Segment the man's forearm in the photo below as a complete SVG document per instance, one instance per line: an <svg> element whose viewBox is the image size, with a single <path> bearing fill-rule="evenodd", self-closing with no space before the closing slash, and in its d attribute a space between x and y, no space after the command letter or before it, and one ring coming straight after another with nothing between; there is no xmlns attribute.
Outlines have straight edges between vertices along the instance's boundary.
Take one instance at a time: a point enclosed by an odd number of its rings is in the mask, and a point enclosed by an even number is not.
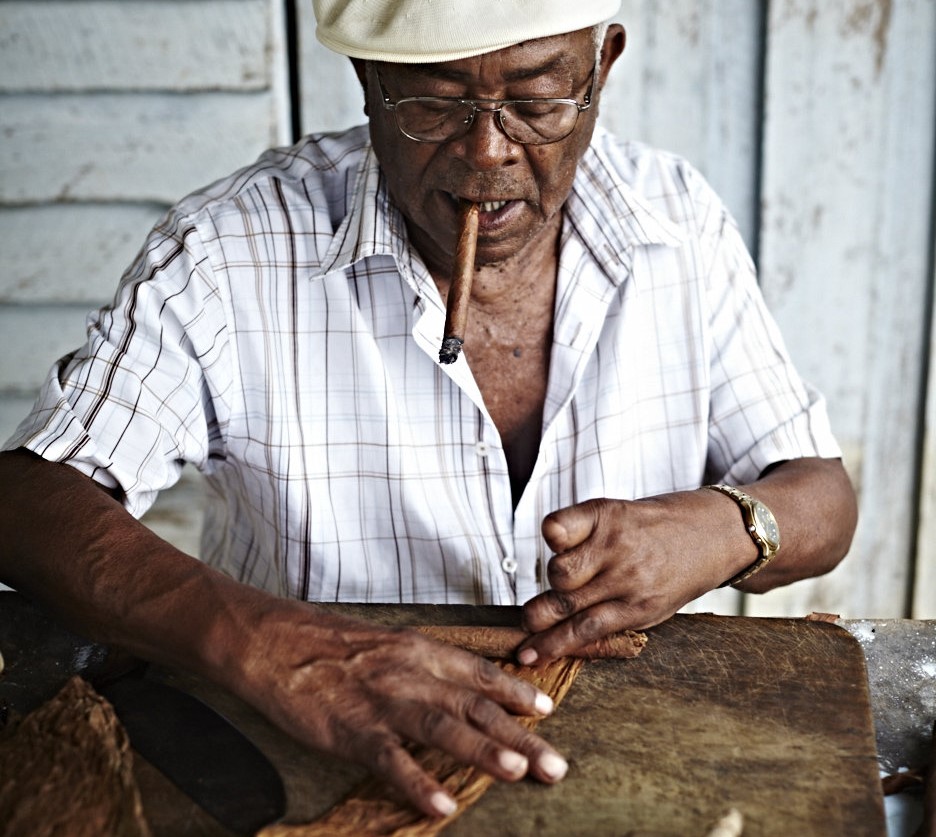
<svg viewBox="0 0 936 837"><path fill-rule="evenodd" d="M220 636L234 608L247 607L255 593L172 547L136 520L102 488L71 467L47 462L27 452L0 453L0 484L5 485L4 502L0 508L0 580L42 604L76 630L97 641L117 645L138 656L214 676L225 667L224 655L230 644Z"/></svg>

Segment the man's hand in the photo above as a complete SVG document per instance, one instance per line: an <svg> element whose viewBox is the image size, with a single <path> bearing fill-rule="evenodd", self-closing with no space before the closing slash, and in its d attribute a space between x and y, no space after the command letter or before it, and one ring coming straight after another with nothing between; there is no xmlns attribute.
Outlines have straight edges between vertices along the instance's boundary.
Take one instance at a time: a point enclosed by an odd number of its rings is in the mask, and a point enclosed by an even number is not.
<svg viewBox="0 0 936 837"><path fill-rule="evenodd" d="M758 551L745 529L736 502L718 492L698 489L635 501L596 499L555 512L544 519L542 530L548 546L556 553L547 566L550 589L532 599L524 606L524 626L535 635L523 644L517 658L526 665L568 654L614 631L646 628L666 620L693 599L713 589L755 561ZM810 458L780 463L754 484L740 487L767 504L776 515L781 533L781 550L773 562L739 587L757 593L831 570L846 553L855 527L856 511L853 489L839 461Z"/></svg>
<svg viewBox="0 0 936 837"><path fill-rule="evenodd" d="M551 589L528 601L524 608L524 627L537 636L524 643L518 658L527 664L568 654L602 637L625 628L642 629L664 621L691 600L717 586L727 575L719 562L708 561L705 536L698 527L709 499L694 492L636 501L593 500L555 512L544 520L542 531L547 544L556 553L548 564L548 579ZM740 549L750 551L749 564L757 556L752 543L743 531L738 514L737 528L741 529Z"/></svg>
<svg viewBox="0 0 936 837"><path fill-rule="evenodd" d="M565 760L537 736L522 727L512 715L548 715L552 710L552 700L533 686L501 670L488 660L427 638L414 631L378 628L325 613L311 606L285 602L259 622L263 636L255 634L250 660L239 683L227 684L294 737L314 748L361 764L399 790L417 808L431 817L453 814L456 802L413 759L403 744L413 742L441 749L465 764L474 765L497 778L514 782L529 774L546 783L558 782L568 769Z"/></svg>
<svg viewBox="0 0 936 837"><path fill-rule="evenodd" d="M437 816L452 813L453 800L412 759L403 745L410 742L434 746L501 779L516 780L528 774L548 783L560 780L568 768L564 760L540 738L526 730L512 715L546 715L553 708L550 699L532 686L471 653L435 642L414 631L383 629L338 617L312 605L271 595L232 579L167 544L131 516L111 496L75 470L23 453L0 453L0 482L9 489L0 508L4 549L0 551L0 579L41 604L80 634L162 665L188 670L219 684L243 698L293 736L311 746L363 764L401 791L420 811Z"/></svg>

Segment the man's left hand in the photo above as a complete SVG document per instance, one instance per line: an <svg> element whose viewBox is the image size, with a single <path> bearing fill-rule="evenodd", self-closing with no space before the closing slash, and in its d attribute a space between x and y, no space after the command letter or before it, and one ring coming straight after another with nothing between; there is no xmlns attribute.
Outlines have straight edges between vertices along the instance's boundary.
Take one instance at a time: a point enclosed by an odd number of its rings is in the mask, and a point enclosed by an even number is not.
<svg viewBox="0 0 936 837"><path fill-rule="evenodd" d="M663 622L691 601L723 583L757 560L757 548L748 534L735 501L719 492L703 489L668 494L634 501L596 499L559 510L545 517L542 529L547 544L555 553L548 565L549 589L524 605L524 625L533 635L522 645L517 659L528 665L571 653L611 633L625 629L643 629ZM768 504L778 521L782 540L778 558L738 587L756 593L830 571L847 552L856 522L855 494L839 459L804 458L775 464L754 483L739 487Z"/></svg>
<svg viewBox="0 0 936 837"><path fill-rule="evenodd" d="M548 564L548 578L551 589L528 601L524 608L524 627L536 635L523 646L519 659L525 663L548 660L573 652L598 639L625 628L641 629L664 621L688 602L720 584L728 574L719 561L711 561L711 539L704 534L704 522L710 498L695 491L636 501L600 499L586 502L557 511L545 518L542 529L547 545L556 553ZM741 526L738 511L739 549L750 551L750 562L757 556L753 545ZM719 511L732 512L715 503L716 519Z"/></svg>

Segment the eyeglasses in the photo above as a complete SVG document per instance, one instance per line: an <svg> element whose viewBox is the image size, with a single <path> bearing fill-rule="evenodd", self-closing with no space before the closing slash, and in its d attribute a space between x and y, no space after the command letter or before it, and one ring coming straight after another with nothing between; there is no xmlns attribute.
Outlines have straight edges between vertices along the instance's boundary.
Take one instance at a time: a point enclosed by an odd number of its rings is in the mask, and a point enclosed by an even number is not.
<svg viewBox="0 0 936 837"><path fill-rule="evenodd" d="M543 145L557 142L569 136L576 126L579 114L591 107L597 80L597 62L592 68L590 88L582 103L567 98L538 98L515 100L483 99L465 99L457 97L436 97L426 96L408 97L392 102L377 71L383 107L394 114L397 126L403 135L417 142L430 143L442 143L456 139L468 133L474 123L476 114L482 112L496 113L498 125L505 135L516 143L531 145Z"/></svg>

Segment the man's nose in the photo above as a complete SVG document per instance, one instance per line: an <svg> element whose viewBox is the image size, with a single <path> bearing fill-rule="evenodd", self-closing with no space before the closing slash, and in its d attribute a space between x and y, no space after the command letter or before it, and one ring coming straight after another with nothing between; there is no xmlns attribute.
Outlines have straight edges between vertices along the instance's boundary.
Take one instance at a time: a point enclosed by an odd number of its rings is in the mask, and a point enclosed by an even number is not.
<svg viewBox="0 0 936 837"><path fill-rule="evenodd" d="M473 122L467 132L457 140L451 143L453 152L464 159L473 169L484 170L509 165L517 161L522 153L522 145L510 139L501 128L499 111L495 108L476 108Z"/></svg>

